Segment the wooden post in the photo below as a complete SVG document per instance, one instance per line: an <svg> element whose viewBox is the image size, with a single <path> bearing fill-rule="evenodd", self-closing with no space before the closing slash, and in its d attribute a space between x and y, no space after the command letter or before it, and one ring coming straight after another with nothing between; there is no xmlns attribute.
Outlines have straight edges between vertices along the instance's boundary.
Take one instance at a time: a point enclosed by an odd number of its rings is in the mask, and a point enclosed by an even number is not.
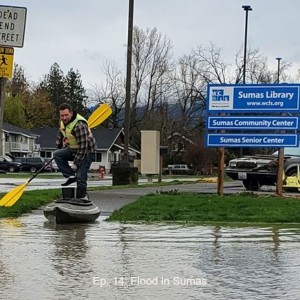
<svg viewBox="0 0 300 300"><path fill-rule="evenodd" d="M162 182L162 178L163 164L163 155L160 155L160 163L159 170L158 179L158 183Z"/></svg>
<svg viewBox="0 0 300 300"><path fill-rule="evenodd" d="M282 196L283 190L283 175L284 169L283 171L284 159L284 148L279 148L278 155L278 161L277 176L277 180L276 193L278 196Z"/></svg>
<svg viewBox="0 0 300 300"><path fill-rule="evenodd" d="M148 183L153 183L153 174L149 174L147 175Z"/></svg>
<svg viewBox="0 0 300 300"><path fill-rule="evenodd" d="M224 162L225 162L224 158L225 154L225 150L224 147L220 147L219 149L218 147L218 180L217 189L217 193L219 196L223 196L224 178Z"/></svg>
<svg viewBox="0 0 300 300"><path fill-rule="evenodd" d="M276 193L278 196L282 196L283 192L283 183L284 165L284 148L279 148L278 155L278 161L277 176L277 180ZM280 134L284 134L286 130L282 130L281 129ZM281 113L281 116L286 116L286 113Z"/></svg>
<svg viewBox="0 0 300 300"><path fill-rule="evenodd" d="M219 196L223 196L224 180L224 171L225 153L225 149L224 147L220 147L219 149L218 147L218 178L217 189L217 193ZM220 112L220 116L225 116L225 113L222 112L221 114ZM221 130L221 133L225 133L225 130Z"/></svg>

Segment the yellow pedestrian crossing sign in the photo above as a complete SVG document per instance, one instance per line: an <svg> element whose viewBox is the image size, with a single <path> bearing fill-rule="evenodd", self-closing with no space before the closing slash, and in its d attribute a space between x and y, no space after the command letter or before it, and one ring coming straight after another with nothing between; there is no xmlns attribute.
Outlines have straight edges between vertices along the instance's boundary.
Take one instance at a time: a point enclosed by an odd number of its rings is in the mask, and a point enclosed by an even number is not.
<svg viewBox="0 0 300 300"><path fill-rule="evenodd" d="M10 78L12 77L13 63L14 48L2 47L0 47L0 77L5 78Z"/></svg>

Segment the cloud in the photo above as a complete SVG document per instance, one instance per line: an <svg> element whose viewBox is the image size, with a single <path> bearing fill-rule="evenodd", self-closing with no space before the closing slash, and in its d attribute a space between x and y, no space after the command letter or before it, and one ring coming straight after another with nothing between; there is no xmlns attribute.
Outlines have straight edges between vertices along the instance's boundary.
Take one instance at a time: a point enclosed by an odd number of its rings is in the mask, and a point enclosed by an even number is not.
<svg viewBox="0 0 300 300"><path fill-rule="evenodd" d="M113 61L124 71L126 67L126 49L128 17L128 0L42 0L11 0L10 5L27 7L27 18L24 47L19 49L15 49L15 62L24 67L29 78L35 80L48 73L52 63L57 62L66 73L70 68L78 69L82 76L83 82L87 88L104 79L100 67L107 61ZM226 61L233 62L236 53L243 47L244 33L245 13L241 7L246 3L241 0L221 0L217 1L205 0L140 0L135 2L134 13L134 25L143 29L156 27L160 33L167 36L173 42L173 51L176 58L189 53L199 45L208 46L210 42L223 49ZM276 57L280 56L286 61L293 63L294 67L300 64L298 34L299 28L298 13L300 9L300 1L290 0L252 0L245 4L251 5L253 9L249 14L248 37L248 46L254 48L259 48L262 55L267 57L271 65L276 65Z"/></svg>

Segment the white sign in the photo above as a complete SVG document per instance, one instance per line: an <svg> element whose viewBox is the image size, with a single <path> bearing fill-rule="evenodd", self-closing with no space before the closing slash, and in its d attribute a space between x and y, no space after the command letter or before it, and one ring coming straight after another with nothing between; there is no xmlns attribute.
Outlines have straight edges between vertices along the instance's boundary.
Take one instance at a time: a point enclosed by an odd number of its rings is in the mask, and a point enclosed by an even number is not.
<svg viewBox="0 0 300 300"><path fill-rule="evenodd" d="M23 7L3 6L0 5L0 45L7 47L23 47L26 20L27 8Z"/></svg>

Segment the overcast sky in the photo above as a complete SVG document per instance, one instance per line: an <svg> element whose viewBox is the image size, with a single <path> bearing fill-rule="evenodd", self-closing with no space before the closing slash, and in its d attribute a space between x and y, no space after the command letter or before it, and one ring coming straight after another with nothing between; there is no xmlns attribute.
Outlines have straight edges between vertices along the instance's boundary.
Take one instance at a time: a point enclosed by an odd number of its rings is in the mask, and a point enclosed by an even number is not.
<svg viewBox="0 0 300 300"><path fill-rule="evenodd" d="M160 33L167 36L172 42L175 58L188 54L199 45L208 46L211 41L217 46L222 48L229 63L233 61L235 55L243 45L245 26L245 13L241 5L251 5L253 11L249 12L248 35L248 47L259 48L261 53L268 58L271 67L276 71L277 65L276 57L282 57L284 61L293 63L293 71L300 67L300 23L299 18L300 4L299 0L197 0L135 0L134 13L134 25L144 29L156 27ZM27 15L24 48L15 48L14 61L23 67L28 80L37 81L44 75L48 73L52 64L57 62L65 74L71 68L80 71L85 88L89 88L101 83L103 76L101 68L106 61L114 61L121 70L126 70L126 52L128 13L128 0L8 0L0 5L27 7Z"/></svg>

